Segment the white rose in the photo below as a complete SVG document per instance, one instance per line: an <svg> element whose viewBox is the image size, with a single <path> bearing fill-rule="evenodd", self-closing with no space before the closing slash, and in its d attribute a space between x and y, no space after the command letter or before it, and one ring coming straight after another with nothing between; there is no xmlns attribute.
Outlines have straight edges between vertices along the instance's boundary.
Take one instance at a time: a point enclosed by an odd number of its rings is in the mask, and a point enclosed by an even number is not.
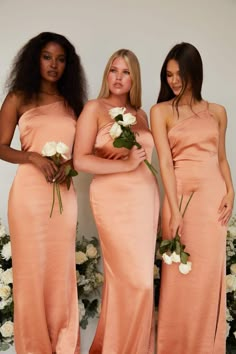
<svg viewBox="0 0 236 354"><path fill-rule="evenodd" d="M184 274L185 275L189 273L191 271L192 267L192 262L189 262L188 260L187 264L181 263L180 262L179 269L180 273Z"/></svg>
<svg viewBox="0 0 236 354"><path fill-rule="evenodd" d="M79 280L79 286L82 286L90 282L89 281L89 280L85 278L85 276L84 275L80 275Z"/></svg>
<svg viewBox="0 0 236 354"><path fill-rule="evenodd" d="M230 329L231 328L228 322L226 322L226 339L228 337Z"/></svg>
<svg viewBox="0 0 236 354"><path fill-rule="evenodd" d="M0 331L3 337L9 337L13 336L14 330L13 326L13 322L11 321L7 321L0 327Z"/></svg>
<svg viewBox="0 0 236 354"><path fill-rule="evenodd" d="M101 302L99 301L97 308L97 314L100 315L101 311Z"/></svg>
<svg viewBox="0 0 236 354"><path fill-rule="evenodd" d="M0 238L4 237L6 234L6 230L4 226L5 225L0 224Z"/></svg>
<svg viewBox="0 0 236 354"><path fill-rule="evenodd" d="M160 271L158 267L154 264L154 279L160 279Z"/></svg>
<svg viewBox="0 0 236 354"><path fill-rule="evenodd" d="M166 253L165 252L162 256L164 262L169 265L173 263L172 262L171 256L170 256Z"/></svg>
<svg viewBox="0 0 236 354"><path fill-rule="evenodd" d="M96 273L95 276L96 282L99 283L103 283L104 279L103 275L100 273Z"/></svg>
<svg viewBox="0 0 236 354"><path fill-rule="evenodd" d="M6 300L11 294L11 290L10 286L2 284L0 284L0 298L4 300Z"/></svg>
<svg viewBox="0 0 236 354"><path fill-rule="evenodd" d="M236 340L236 331L234 332L233 333Z"/></svg>
<svg viewBox="0 0 236 354"><path fill-rule="evenodd" d="M122 132L122 130L120 126L116 121L112 126L109 132L111 137L114 139L120 136Z"/></svg>
<svg viewBox="0 0 236 354"><path fill-rule="evenodd" d="M226 321L228 321L229 322L233 320L233 318L230 313L228 308L226 308Z"/></svg>
<svg viewBox="0 0 236 354"><path fill-rule="evenodd" d="M7 285L11 283L13 283L13 281L12 268L10 268L0 274L0 276L1 282Z"/></svg>
<svg viewBox="0 0 236 354"><path fill-rule="evenodd" d="M126 108L124 107L116 107L114 108L113 108L109 110L109 114L111 117L113 119L120 114L123 115L126 110Z"/></svg>
<svg viewBox="0 0 236 354"><path fill-rule="evenodd" d="M88 244L86 250L86 254L88 258L96 258L97 254L98 253L96 248L95 248L93 244Z"/></svg>
<svg viewBox="0 0 236 354"><path fill-rule="evenodd" d="M67 156L65 154L69 151L69 147L65 144L62 142L58 142L56 146L56 152L60 154L64 159L67 159Z"/></svg>
<svg viewBox="0 0 236 354"><path fill-rule="evenodd" d="M179 255L174 251L171 255L172 262L176 263L180 263L181 262L180 255Z"/></svg>
<svg viewBox="0 0 236 354"><path fill-rule="evenodd" d="M76 264L82 264L88 260L88 259L85 253L81 251L77 251L79 252L76 252Z"/></svg>
<svg viewBox="0 0 236 354"><path fill-rule="evenodd" d="M9 242L3 246L1 253L2 257L6 260L9 260L11 257L11 243Z"/></svg>
<svg viewBox="0 0 236 354"><path fill-rule="evenodd" d="M84 304L80 299L79 301L79 313L80 321L84 316L86 311L84 305Z"/></svg>
<svg viewBox="0 0 236 354"><path fill-rule="evenodd" d="M118 124L123 126L125 127L127 126L136 124L136 117L130 113L128 113L126 114L123 115L123 120L124 121L120 120L117 122Z"/></svg>
<svg viewBox="0 0 236 354"><path fill-rule="evenodd" d="M10 297L5 300L1 300L0 303L0 310L4 309L5 307L12 303L13 299L11 295Z"/></svg>
<svg viewBox="0 0 236 354"><path fill-rule="evenodd" d="M226 290L227 294L229 292L235 291L236 289L236 276L231 274L227 274L229 275L226 275Z"/></svg>
<svg viewBox="0 0 236 354"><path fill-rule="evenodd" d="M87 284L83 287L85 293L87 293L87 294L91 292L93 289L91 285Z"/></svg>
<svg viewBox="0 0 236 354"><path fill-rule="evenodd" d="M42 150L42 155L44 156L51 157L49 156L54 156L56 153L57 152L56 147L57 149L57 143L54 141L50 142L47 142L44 146Z"/></svg>
<svg viewBox="0 0 236 354"><path fill-rule="evenodd" d="M228 227L228 232L229 230L230 235L236 237L236 226L231 225L231 226Z"/></svg>
<svg viewBox="0 0 236 354"><path fill-rule="evenodd" d="M230 266L230 270L232 275L236 275L236 263L235 263Z"/></svg>

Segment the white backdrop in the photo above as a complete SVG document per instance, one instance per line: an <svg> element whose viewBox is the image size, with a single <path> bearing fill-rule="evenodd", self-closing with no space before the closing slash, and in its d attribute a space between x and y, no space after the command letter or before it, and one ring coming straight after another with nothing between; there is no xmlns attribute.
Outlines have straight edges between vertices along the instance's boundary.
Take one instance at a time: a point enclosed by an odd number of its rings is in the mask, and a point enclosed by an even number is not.
<svg viewBox="0 0 236 354"><path fill-rule="evenodd" d="M236 0L200 0L196 1L190 0L121 0L117 1L107 0L84 0L50 1L42 0L38 2L30 0L0 0L0 42L1 46L0 67L0 101L4 98L3 86L13 58L21 46L30 38L43 31L53 31L65 35L75 46L82 59L86 72L89 84L89 94L90 98L96 97L100 87L104 67L110 55L119 48L129 48L136 53L140 61L142 72L143 94L143 106L147 113L156 100L159 87L159 74L162 63L169 49L178 42L187 41L195 45L201 53L204 65L204 76L203 95L207 100L223 104L227 108L229 122L227 136L227 146L228 156L232 171L234 184L236 180L235 142L236 126L235 114L236 110L235 84L236 80L236 42L235 38L236 28ZM78 179L78 192L80 233L89 236L97 235L88 202L88 188L91 177L81 173ZM0 216L7 227L7 202L9 189L15 173L16 166L0 161ZM86 331L82 331L82 340L83 354L87 353L95 325L94 324ZM19 148L17 132L14 138L14 146Z"/></svg>

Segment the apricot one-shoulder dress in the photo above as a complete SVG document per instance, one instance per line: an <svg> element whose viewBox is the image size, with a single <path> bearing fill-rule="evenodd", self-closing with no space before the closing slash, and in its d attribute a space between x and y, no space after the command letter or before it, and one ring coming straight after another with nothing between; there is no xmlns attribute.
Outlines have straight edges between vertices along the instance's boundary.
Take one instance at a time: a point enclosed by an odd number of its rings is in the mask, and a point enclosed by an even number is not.
<svg viewBox="0 0 236 354"><path fill-rule="evenodd" d="M10 192L8 214L12 248L13 270L14 306L14 322L15 344L17 354L70 354L79 353L78 343L79 322L78 313L75 265L75 238L77 215L77 205L75 191L72 185L69 191L64 185L60 185L61 194L63 205L63 214L59 213L57 198L51 219L49 216L52 203L52 184L46 182L45 178L41 171L32 164L27 163L19 166ZM21 116L19 122L19 127L22 150L41 153L44 143L51 141L61 141L68 145L71 153L74 140L76 122L72 113L67 109L62 101L49 104L30 109Z"/></svg>
<svg viewBox="0 0 236 354"><path fill-rule="evenodd" d="M223 198L226 193L226 186L220 171L218 157L218 150L219 134L218 123L209 110L205 109L196 115L192 115L188 118L179 121L168 133L168 137L173 159L179 200L183 197L183 204L184 208L192 191L194 192L184 217L184 225L181 240L186 246L186 251L190 253L189 259L192 263L192 271L186 275L180 274L177 264L168 265L164 264L161 279L161 290L158 317L158 329L157 354L224 354L226 337L225 326L225 253L226 227L222 226L218 220L219 216L218 209ZM164 201L162 222L163 228L163 237L168 238L168 227L170 215L168 204L166 198Z"/></svg>
<svg viewBox="0 0 236 354"><path fill-rule="evenodd" d="M153 354L154 350L153 323L153 270L157 224L159 212L159 197L156 179L144 163L141 163L137 169L128 173L118 173L94 176L90 190L91 203L100 239L103 256L105 282L103 291L102 308L96 335L90 350L90 354ZM95 150L95 155L109 159L120 159L127 156L128 150L124 148L114 148L109 132L113 121L100 129L97 135ZM154 144L151 133L143 116L137 115L137 125L132 126L133 131L138 132L137 139L146 151L148 160L150 161Z"/></svg>

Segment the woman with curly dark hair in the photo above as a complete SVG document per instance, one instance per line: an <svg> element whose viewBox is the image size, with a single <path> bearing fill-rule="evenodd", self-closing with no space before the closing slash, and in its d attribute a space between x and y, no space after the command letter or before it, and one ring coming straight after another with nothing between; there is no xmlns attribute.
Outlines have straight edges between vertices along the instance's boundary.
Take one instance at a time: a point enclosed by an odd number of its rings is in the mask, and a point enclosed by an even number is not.
<svg viewBox="0 0 236 354"><path fill-rule="evenodd" d="M78 339L79 325L74 251L77 210L76 194L73 187L68 190L65 183L67 171L72 167L72 154L77 116L81 111L86 100L86 84L83 68L73 46L64 36L49 32L44 32L30 40L20 51L15 60L8 82L8 93L0 112L0 158L6 161L20 164L9 195L8 215L12 249L14 292L14 330L16 353L21 354L66 354L79 353L79 343ZM68 159L58 167L53 161L42 155L43 148L47 142L63 142L68 148ZM56 197L52 215L50 216L54 183L60 186L60 191L63 204L63 213L60 208L60 204ZM16 150L10 146L17 124L20 132L21 150Z"/></svg>

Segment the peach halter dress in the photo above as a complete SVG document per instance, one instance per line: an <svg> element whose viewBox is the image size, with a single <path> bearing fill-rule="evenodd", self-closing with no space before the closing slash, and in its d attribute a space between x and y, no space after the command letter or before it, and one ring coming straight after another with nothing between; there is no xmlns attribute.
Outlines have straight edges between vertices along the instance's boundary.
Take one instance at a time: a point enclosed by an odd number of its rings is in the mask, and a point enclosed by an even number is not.
<svg viewBox="0 0 236 354"><path fill-rule="evenodd" d="M60 186L64 210L60 216L57 198L51 219L49 216L52 203L52 184L46 182L45 178L41 171L32 164L26 164L19 165L10 193L8 215L12 247L13 269L14 311L14 323L15 345L17 354L70 354L79 353L78 339L79 325L77 298L77 291L75 267L75 235L77 219L77 206L76 195L72 185L68 192L64 184ZM44 144L49 141L61 141L68 145L71 153L74 140L76 121L71 112L64 106L64 102L60 101L30 109L20 117L19 126L22 150L41 153Z"/></svg>
<svg viewBox="0 0 236 354"><path fill-rule="evenodd" d="M181 240L186 246L186 251L190 253L189 259L192 263L192 271L186 275L180 274L177 264L168 265L163 264L161 279L161 289L159 309L158 313L157 354L224 354L226 337L225 324L226 297L225 290L225 255L226 227L222 226L218 221L219 216L218 211L221 201L226 192L226 186L220 171L218 159L218 151L219 133L218 124L208 108L196 115L192 115L188 118L179 121L168 133L168 137L173 159L176 179L178 199L183 195L183 208L193 190L194 193L184 217L184 226ZM163 208L162 223L164 237L168 239L168 228L170 213L167 199L165 199Z"/></svg>
<svg viewBox="0 0 236 354"><path fill-rule="evenodd" d="M141 163L137 169L131 172L97 175L93 179L90 190L91 204L99 235L103 256L105 280L102 302L102 309L95 338L89 352L91 354L154 354L153 317L153 268L158 217L159 213L159 197L156 179L144 163ZM109 132L113 121L101 128L96 136L95 155L109 159L119 159L127 156L128 150L124 148L114 148ZM131 128L138 133L137 139L146 151L148 159L150 162L154 144L152 136L147 126L146 120L142 116L137 115L137 124Z"/></svg>

